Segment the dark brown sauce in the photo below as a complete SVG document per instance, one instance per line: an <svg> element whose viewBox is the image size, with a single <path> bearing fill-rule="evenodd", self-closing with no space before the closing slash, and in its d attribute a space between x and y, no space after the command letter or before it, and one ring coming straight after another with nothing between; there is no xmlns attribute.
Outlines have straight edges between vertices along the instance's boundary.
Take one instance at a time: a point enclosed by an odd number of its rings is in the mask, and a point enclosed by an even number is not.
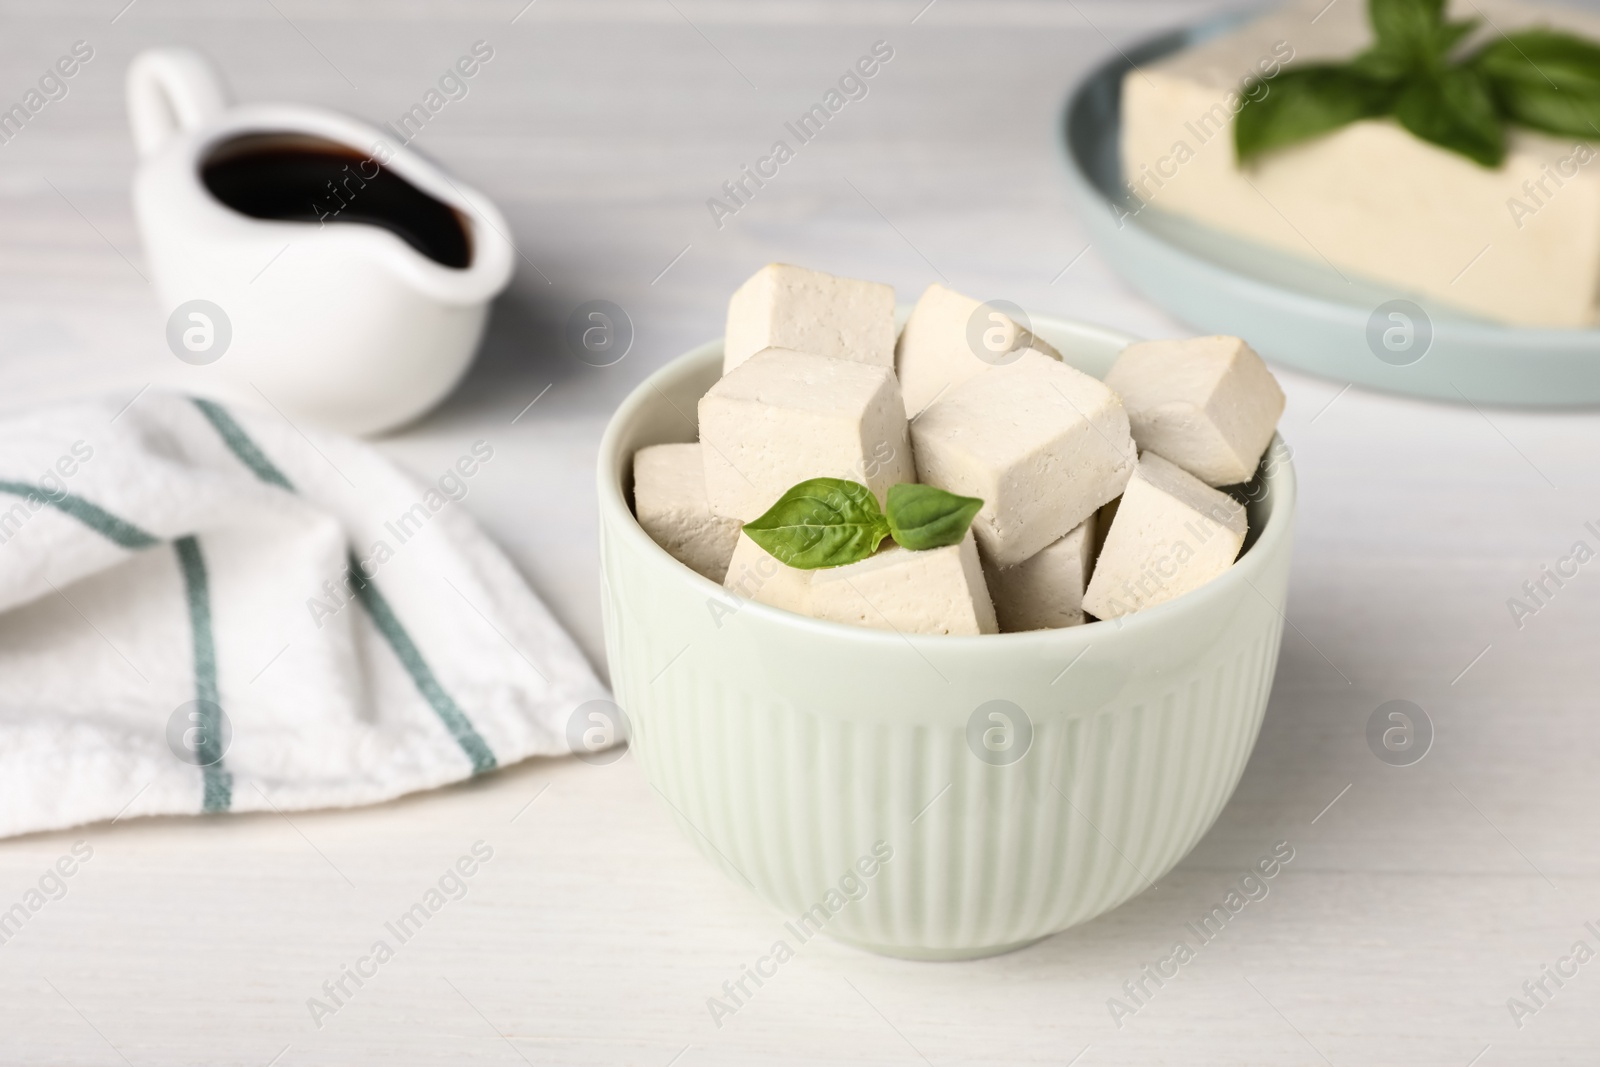
<svg viewBox="0 0 1600 1067"><path fill-rule="evenodd" d="M375 225L394 233L422 255L449 268L466 268L472 259L469 231L458 211L421 190L374 159L335 141L295 134L253 134L230 140L213 151L202 166L201 176L206 187L221 203L251 218L323 224L352 223Z"/></svg>

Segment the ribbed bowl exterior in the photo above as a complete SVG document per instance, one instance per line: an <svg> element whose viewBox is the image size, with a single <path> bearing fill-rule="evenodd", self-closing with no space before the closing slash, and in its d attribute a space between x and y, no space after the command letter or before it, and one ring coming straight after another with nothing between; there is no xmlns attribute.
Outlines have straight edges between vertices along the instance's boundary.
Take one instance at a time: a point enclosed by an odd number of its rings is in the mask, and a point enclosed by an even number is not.
<svg viewBox="0 0 1600 1067"><path fill-rule="evenodd" d="M627 511L628 460L639 445L694 437L683 417L716 374L716 346L706 346L660 372L621 408L601 450L603 608L613 689L630 722L632 753L684 832L716 864L786 914L793 939L805 940L817 930L876 951L915 958L965 958L1005 951L1086 921L1149 887L1183 857L1213 823L1236 785L1255 742L1269 695L1284 621L1294 502L1293 470L1286 459L1274 464L1250 513L1258 538L1229 573L1187 596L1121 621L1025 634L959 638L901 635L820 622L737 599L675 562L645 536ZM1012 723L1011 748L997 757L984 748L982 732L994 723ZM1044 321L1046 339L1071 342L1070 327Z"/></svg>

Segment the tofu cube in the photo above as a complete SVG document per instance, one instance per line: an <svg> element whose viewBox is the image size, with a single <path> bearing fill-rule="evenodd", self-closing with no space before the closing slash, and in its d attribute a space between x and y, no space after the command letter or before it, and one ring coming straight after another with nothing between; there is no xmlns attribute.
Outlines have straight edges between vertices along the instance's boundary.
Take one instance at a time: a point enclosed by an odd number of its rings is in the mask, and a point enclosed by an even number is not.
<svg viewBox="0 0 1600 1067"><path fill-rule="evenodd" d="M1083 599L1084 609L1099 619L1112 619L1165 602L1200 587L1227 570L1238 555L1247 531L1245 507L1153 452L1144 452L1124 493Z"/></svg>
<svg viewBox="0 0 1600 1067"><path fill-rule="evenodd" d="M778 347L888 368L894 367L895 328L893 287L884 284L838 277L823 272L777 263L765 266L745 282L730 298L724 341L724 374L765 348Z"/></svg>
<svg viewBox="0 0 1600 1067"><path fill-rule="evenodd" d="M635 453L633 464L635 513L641 527L673 557L710 580L722 582L739 535L740 522L713 514L707 498L702 446L691 443L648 446Z"/></svg>
<svg viewBox="0 0 1600 1067"><path fill-rule="evenodd" d="M1104 380L1121 398L1129 419L1133 439L1140 449L1153 451L1214 487L1250 481L1285 407L1285 396L1265 363L1244 341L1235 337L1214 337L1135 343L1122 350Z"/></svg>
<svg viewBox="0 0 1600 1067"><path fill-rule="evenodd" d="M972 635L998 632L995 614L985 583L975 541L970 531L960 544L913 552L892 543L865 560L843 566L812 571L809 613L816 618L899 633Z"/></svg>
<svg viewBox="0 0 1600 1067"><path fill-rule="evenodd" d="M812 576L817 572L791 568L768 553L747 535L739 533L722 585L741 599L751 600L800 614L809 614L809 599Z"/></svg>
<svg viewBox="0 0 1600 1067"><path fill-rule="evenodd" d="M766 349L725 374L699 401L699 422L708 497L713 513L745 522L758 518L795 484L815 477L836 477L860 482L872 489L882 505L889 485L915 480L902 399L891 368L782 349Z"/></svg>
<svg viewBox="0 0 1600 1067"><path fill-rule="evenodd" d="M1059 353L1001 312L992 309L976 322L974 318L984 304L935 282L924 291L911 313L896 345L895 364L909 418L914 417L947 390L996 364L1005 354L1028 348L1059 359Z"/></svg>
<svg viewBox="0 0 1600 1067"><path fill-rule="evenodd" d="M1097 515L1092 515L1066 535L1026 560L1009 567L997 567L985 559L985 574L1001 632L1016 632L1073 626L1084 623L1083 597L1089 578L1097 545L1096 531Z"/></svg>
<svg viewBox="0 0 1600 1067"><path fill-rule="evenodd" d="M919 481L985 501L972 526L989 560L1001 567L1019 564L1069 532L1121 492L1135 466L1136 452L1121 401L1103 383L1045 354L1024 352L1016 362L991 368L949 390L910 425Z"/></svg>

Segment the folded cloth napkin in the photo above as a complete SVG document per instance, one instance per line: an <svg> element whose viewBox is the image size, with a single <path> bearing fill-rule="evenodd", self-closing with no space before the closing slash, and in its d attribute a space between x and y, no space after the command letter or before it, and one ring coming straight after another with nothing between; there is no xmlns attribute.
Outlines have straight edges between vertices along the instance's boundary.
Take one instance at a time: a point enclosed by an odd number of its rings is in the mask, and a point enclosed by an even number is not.
<svg viewBox="0 0 1600 1067"><path fill-rule="evenodd" d="M104 399L0 419L0 836L136 815L298 809L366 804L464 779L528 757L570 752L569 725L620 720L579 708L608 695L575 645L458 502L495 449L479 440L431 485L405 475L364 443L295 427L284 419L181 396L146 393L130 404Z"/></svg>

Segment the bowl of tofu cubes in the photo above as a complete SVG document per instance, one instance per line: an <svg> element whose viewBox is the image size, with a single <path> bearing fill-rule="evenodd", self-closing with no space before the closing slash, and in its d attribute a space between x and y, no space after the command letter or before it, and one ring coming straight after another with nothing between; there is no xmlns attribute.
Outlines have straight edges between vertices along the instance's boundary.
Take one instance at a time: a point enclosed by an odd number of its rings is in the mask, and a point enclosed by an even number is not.
<svg viewBox="0 0 1600 1067"><path fill-rule="evenodd" d="M898 312L891 287L776 263L760 270L731 297L725 338L684 354L648 379L620 406L604 436L598 465L604 620L613 690L626 715L632 752L679 827L712 862L787 915L787 946L820 932L875 952L916 959L970 959L1012 950L1097 916L1154 884L1197 843L1234 790L1262 723L1283 630L1296 495L1290 452L1274 431L1285 398L1261 359L1238 337L1138 342L1120 333L969 298L936 283Z"/></svg>

